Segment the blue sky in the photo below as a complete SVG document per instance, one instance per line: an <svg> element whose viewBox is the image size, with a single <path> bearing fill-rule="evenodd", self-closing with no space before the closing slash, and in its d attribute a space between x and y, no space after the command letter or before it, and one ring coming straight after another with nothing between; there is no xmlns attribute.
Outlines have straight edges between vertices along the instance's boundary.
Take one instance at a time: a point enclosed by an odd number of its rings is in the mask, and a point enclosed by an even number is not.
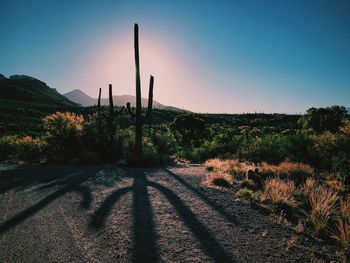
<svg viewBox="0 0 350 263"><path fill-rule="evenodd" d="M36 77L62 93L78 88L96 98L99 86L106 94L108 82L113 84L115 94L135 94L133 55L133 25L136 21L140 27L141 68L144 97L148 94L147 90L149 73L155 76L155 99L165 104L200 112L273 112L300 113L312 106L319 107L334 105L350 106L350 0L313 0L219 1L115 1L109 0L37 1L0 0L0 32L1 36L0 63L0 73L5 75L24 74Z"/></svg>

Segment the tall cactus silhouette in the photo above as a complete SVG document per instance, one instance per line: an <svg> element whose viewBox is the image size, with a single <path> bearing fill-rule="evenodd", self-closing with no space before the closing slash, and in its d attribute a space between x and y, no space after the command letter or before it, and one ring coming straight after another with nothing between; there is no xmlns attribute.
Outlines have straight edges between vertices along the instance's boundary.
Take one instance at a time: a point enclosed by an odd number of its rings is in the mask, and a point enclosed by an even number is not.
<svg viewBox="0 0 350 263"><path fill-rule="evenodd" d="M98 133L100 136L101 132L101 93L102 89L100 87L99 89L98 104L97 106L98 110Z"/></svg>
<svg viewBox="0 0 350 263"><path fill-rule="evenodd" d="M112 84L109 84L109 116L108 120L109 138L110 136L109 141L111 145L112 143L112 142L114 135L115 131L114 122L114 108L113 101L112 88Z"/></svg>
<svg viewBox="0 0 350 263"><path fill-rule="evenodd" d="M150 79L149 89L148 106L146 117L142 116L141 93L140 67L139 58L139 51L138 28L138 24L134 24L134 48L135 56L136 78L136 108L135 112L131 109L130 102L127 103L127 110L129 114L135 118L135 162L140 161L142 157L142 128L144 121L144 117L148 118L151 116L153 100L153 90L154 78L151 74Z"/></svg>

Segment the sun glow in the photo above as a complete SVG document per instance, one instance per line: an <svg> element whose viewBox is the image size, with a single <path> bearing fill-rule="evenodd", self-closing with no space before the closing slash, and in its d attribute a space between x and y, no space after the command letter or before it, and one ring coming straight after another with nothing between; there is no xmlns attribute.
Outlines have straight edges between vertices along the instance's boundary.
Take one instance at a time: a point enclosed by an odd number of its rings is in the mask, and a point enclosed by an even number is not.
<svg viewBox="0 0 350 263"><path fill-rule="evenodd" d="M148 93L148 89L150 74L155 77L154 99L166 105L174 105L180 107L185 107L187 98L185 94L190 93L196 85L193 81L193 76L190 75L191 64L187 54L174 44L157 37L145 36L141 33L140 38L140 57L142 97L147 97ZM103 96L107 96L107 86L109 83L113 84L113 93L116 95L128 94L135 95L135 71L133 41L133 36L131 32L123 37L118 37L107 39L107 41L102 41L94 47L94 54L90 56L85 76L89 76L85 87L80 88L91 96L96 97L99 87L103 87Z"/></svg>

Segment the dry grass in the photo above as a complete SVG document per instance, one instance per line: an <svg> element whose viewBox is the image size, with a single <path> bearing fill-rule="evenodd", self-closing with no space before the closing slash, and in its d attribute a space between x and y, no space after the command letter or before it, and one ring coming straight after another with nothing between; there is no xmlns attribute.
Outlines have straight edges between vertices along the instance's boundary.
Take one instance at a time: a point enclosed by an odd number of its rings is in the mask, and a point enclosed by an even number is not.
<svg viewBox="0 0 350 263"><path fill-rule="evenodd" d="M231 162L230 165L229 169L226 171L236 177L241 178L247 175L247 174L249 170L253 170L253 172L256 168L257 167L252 164L249 164L244 162L234 161L236 162Z"/></svg>
<svg viewBox="0 0 350 263"><path fill-rule="evenodd" d="M308 197L313 190L315 189L316 185L316 181L312 178L308 178L305 183L303 187L304 195Z"/></svg>
<svg viewBox="0 0 350 263"><path fill-rule="evenodd" d="M239 161L235 160L222 160L215 158L216 159L211 159L206 161L204 165L207 170L215 171L219 171L226 172L231 168L229 167L239 164Z"/></svg>
<svg viewBox="0 0 350 263"><path fill-rule="evenodd" d="M336 227L336 231L334 235L333 236L340 244L344 249L349 250L350 250L350 223L345 221L346 220L339 219Z"/></svg>
<svg viewBox="0 0 350 263"><path fill-rule="evenodd" d="M246 175L250 169L254 171L257 167L259 174L266 178L267 177L285 175L285 176L296 175L303 175L306 177L310 176L314 174L314 170L311 166L301 163L283 162L279 165L273 165L263 162L259 165L255 165L250 163L245 162L241 162L237 160L229 160L211 159L206 161L204 165L208 171L219 171L232 174L238 176Z"/></svg>
<svg viewBox="0 0 350 263"><path fill-rule="evenodd" d="M278 166L265 163L266 162L262 162L258 167L259 171L260 174L265 175L274 175L278 176L280 172L280 170Z"/></svg>
<svg viewBox="0 0 350 263"><path fill-rule="evenodd" d="M280 172L291 173L303 173L312 176L314 173L314 169L310 166L306 164L301 163L283 162L279 165L280 171Z"/></svg>
<svg viewBox="0 0 350 263"><path fill-rule="evenodd" d="M340 209L341 217L345 220L350 224L350 199L349 197L347 198L343 198L340 203Z"/></svg>
<svg viewBox="0 0 350 263"><path fill-rule="evenodd" d="M298 204L294 197L294 193L296 189L294 183L291 181L284 181L280 179L274 178L270 178L265 181L264 186L264 191L265 193L272 202L276 204L281 203L288 205L292 207L296 207Z"/></svg>
<svg viewBox="0 0 350 263"><path fill-rule="evenodd" d="M328 179L330 180L326 180L325 183L330 187L339 192L345 190L345 186L340 180L334 179Z"/></svg>
<svg viewBox="0 0 350 263"><path fill-rule="evenodd" d="M226 173L220 172L222 171L217 171L206 176L206 177L202 184L205 186L217 186L227 188L231 188L234 183L233 177L230 175Z"/></svg>
<svg viewBox="0 0 350 263"><path fill-rule="evenodd" d="M238 178L244 177L247 173L250 170L254 170L256 167L254 165L243 162L241 162L237 160L222 160L215 158L217 159L211 159L206 161L204 165L207 170L212 171L216 171L224 173L228 173Z"/></svg>
<svg viewBox="0 0 350 263"><path fill-rule="evenodd" d="M319 234L327 229L327 225L331 216L335 214L337 209L336 205L339 198L336 192L329 188L322 187L318 187L309 192L308 198L311 208L310 218L314 226L316 233Z"/></svg>

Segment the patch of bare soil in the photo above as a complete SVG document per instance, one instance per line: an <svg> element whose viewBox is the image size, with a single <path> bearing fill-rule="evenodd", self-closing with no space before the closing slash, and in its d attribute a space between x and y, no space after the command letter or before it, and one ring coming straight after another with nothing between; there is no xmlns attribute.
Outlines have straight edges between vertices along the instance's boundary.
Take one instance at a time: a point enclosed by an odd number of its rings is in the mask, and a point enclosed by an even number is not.
<svg viewBox="0 0 350 263"><path fill-rule="evenodd" d="M0 262L313 262L332 261L331 250L324 243L317 242L280 225L275 224L265 215L247 205L237 202L234 191L221 189L203 188L200 183L206 172L202 166L187 166L156 169L127 168L111 166L74 166L28 165L26 166L1 166L0 173Z"/></svg>

